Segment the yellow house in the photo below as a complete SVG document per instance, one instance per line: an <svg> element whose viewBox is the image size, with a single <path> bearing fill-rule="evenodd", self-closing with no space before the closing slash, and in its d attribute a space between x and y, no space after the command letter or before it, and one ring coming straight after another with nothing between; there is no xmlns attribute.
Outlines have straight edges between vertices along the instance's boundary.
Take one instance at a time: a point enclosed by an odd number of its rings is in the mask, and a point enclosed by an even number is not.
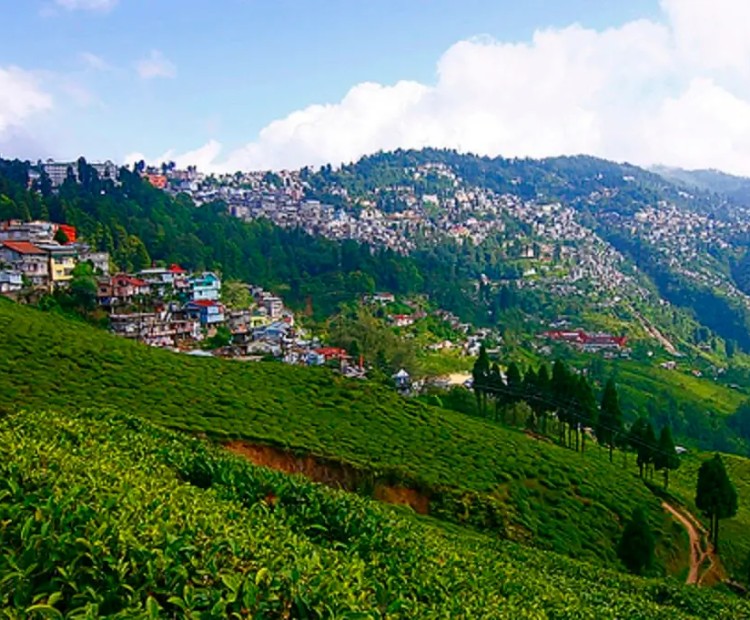
<svg viewBox="0 0 750 620"><path fill-rule="evenodd" d="M249 325L251 328L255 328L264 326L271 323L267 316L264 316L253 315L249 317Z"/></svg>
<svg viewBox="0 0 750 620"><path fill-rule="evenodd" d="M72 279L72 273L77 263L76 254L75 250L62 246L44 246L43 249L47 252L49 265L49 274L50 288L63 286Z"/></svg>

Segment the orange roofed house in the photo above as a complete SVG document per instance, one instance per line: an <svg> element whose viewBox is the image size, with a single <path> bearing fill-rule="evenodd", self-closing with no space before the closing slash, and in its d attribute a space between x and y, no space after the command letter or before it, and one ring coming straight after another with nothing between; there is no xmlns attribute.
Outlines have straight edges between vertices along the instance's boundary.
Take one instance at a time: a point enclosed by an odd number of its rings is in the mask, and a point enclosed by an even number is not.
<svg viewBox="0 0 750 620"><path fill-rule="evenodd" d="M47 252L29 241L1 241L0 246L0 263L4 263L21 272L35 286L46 286L49 281L49 264Z"/></svg>

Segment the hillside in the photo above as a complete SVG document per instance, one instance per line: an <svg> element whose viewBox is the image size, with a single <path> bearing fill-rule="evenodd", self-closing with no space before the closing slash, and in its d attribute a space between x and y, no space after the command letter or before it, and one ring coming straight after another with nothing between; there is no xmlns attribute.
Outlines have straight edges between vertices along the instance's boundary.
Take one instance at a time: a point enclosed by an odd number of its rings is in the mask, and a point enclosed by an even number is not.
<svg viewBox="0 0 750 620"><path fill-rule="evenodd" d="M0 606L4 617L207 617L356 617L567 618L732 619L750 616L750 606L740 599L667 581L641 579L468 532L445 530L368 501L263 469L217 451L198 440L160 430L133 417L102 410L5 414L0 420L0 574Z"/></svg>
<svg viewBox="0 0 750 620"><path fill-rule="evenodd" d="M740 581L747 581L750 577L750 540L747 535L750 524L750 506L747 502L740 501L737 515L731 519L723 520L720 525L720 555L729 575ZM695 507L695 482L700 464L708 456L691 455L684 459L680 468L675 473L673 490L695 514L700 516L700 512ZM750 459L726 454L722 456L729 476L736 488L740 498L750 497Z"/></svg>
<svg viewBox="0 0 750 620"><path fill-rule="evenodd" d="M482 420L408 401L374 383L349 381L321 369L307 369L272 363L257 364L196 358L145 347L62 318L3 301L0 305L0 364L5 370L0 376L0 409L58 409L114 407L175 429L205 434L217 441L244 440L239 446L251 452L258 444L282 449L281 457L312 455L331 467L335 481L370 495L380 486L402 488L427 499L426 513L573 556L616 566L615 545L624 522L636 506L645 507L659 536L661 564L669 566L682 551L682 535L632 469L624 471L593 449L582 455Z"/></svg>

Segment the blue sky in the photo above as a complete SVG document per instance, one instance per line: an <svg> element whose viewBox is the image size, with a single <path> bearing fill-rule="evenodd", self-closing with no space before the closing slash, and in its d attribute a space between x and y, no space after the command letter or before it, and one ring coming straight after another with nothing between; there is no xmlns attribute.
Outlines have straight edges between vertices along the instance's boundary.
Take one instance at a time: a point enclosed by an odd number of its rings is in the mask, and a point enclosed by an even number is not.
<svg viewBox="0 0 750 620"><path fill-rule="evenodd" d="M746 69L728 59L746 50L738 40L750 34L742 30L713 64L691 59L685 49L716 32L700 32L705 16L695 0L539 0L515 1L380 0L376 2L333 0L217 0L210 2L191 0L1 0L5 36L0 44L0 153L6 156L111 158L121 161L131 156L187 158L209 168L276 167L344 161L376 149L430 144L498 154L542 155L584 151L647 163L703 164L700 141L684 158L685 144L660 152L657 139L647 149L608 129L614 118L631 115L634 132L683 134L708 105L740 115L747 95L738 84ZM747 126L724 121L719 128L730 137L731 146L702 155L720 166L735 159ZM715 0L711 8L743 11L740 0ZM685 123L675 123L673 105L683 110ZM663 115L662 125L649 126L646 117Z"/></svg>

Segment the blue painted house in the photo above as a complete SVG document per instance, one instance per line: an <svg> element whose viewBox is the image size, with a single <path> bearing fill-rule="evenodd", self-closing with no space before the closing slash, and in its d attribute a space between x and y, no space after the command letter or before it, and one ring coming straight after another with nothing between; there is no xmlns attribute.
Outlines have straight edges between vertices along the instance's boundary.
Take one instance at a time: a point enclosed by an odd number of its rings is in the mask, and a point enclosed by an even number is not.
<svg viewBox="0 0 750 620"><path fill-rule="evenodd" d="M213 300L199 300L188 302L184 307L185 313L191 318L199 320L201 326L209 326L221 324L225 322L225 307L220 303Z"/></svg>
<svg viewBox="0 0 750 620"><path fill-rule="evenodd" d="M189 279L190 292L192 301L198 301L205 300L218 301L220 297L221 287L221 280L214 272L206 272L199 275L193 276Z"/></svg>

